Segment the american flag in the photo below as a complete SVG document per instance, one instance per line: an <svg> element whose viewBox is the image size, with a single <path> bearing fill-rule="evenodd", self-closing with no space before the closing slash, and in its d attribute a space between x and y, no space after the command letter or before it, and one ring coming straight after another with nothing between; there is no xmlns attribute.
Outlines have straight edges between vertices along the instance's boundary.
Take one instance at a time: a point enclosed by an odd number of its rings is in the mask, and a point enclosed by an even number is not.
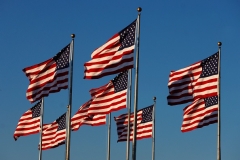
<svg viewBox="0 0 240 160"><path fill-rule="evenodd" d="M101 87L90 90L90 92L92 96L92 101L88 110L88 115L107 114L112 113L110 112L116 111L121 109L126 108L127 91L128 83L128 71L124 71L119 74L112 80L107 84Z"/></svg>
<svg viewBox="0 0 240 160"><path fill-rule="evenodd" d="M92 59L84 64L85 68L84 74L84 79L96 79L100 78L104 76L115 74L123 71L127 69L133 68L134 62L134 56L133 54L135 46L135 39L136 21L138 20L134 20L132 23L111 38L103 45L94 51L91 56Z"/></svg>
<svg viewBox="0 0 240 160"><path fill-rule="evenodd" d="M25 136L33 134L39 133L40 129L40 121L42 101L39 101L31 108L22 115L19 121L13 136L16 141L20 136Z"/></svg>
<svg viewBox="0 0 240 160"><path fill-rule="evenodd" d="M49 93L53 93L58 92L62 89L67 89L68 87L68 77L70 49L70 44L67 45L67 46L62 49L59 53L52 58L49 59L43 62L23 69L30 82L26 94L27 99L32 103L40 99L49 95Z"/></svg>
<svg viewBox="0 0 240 160"><path fill-rule="evenodd" d="M167 98L169 106L170 105L176 105L183 104L188 102L192 102L198 98L202 98L219 95L218 94L218 80L219 78L218 69L219 53L217 52L211 56L199 62L193 64L185 68L181 69L177 71L171 71L170 73L168 85L170 95Z"/></svg>
<svg viewBox="0 0 240 160"><path fill-rule="evenodd" d="M88 114L88 110L90 105L92 101L93 100L89 100L89 101L82 105L71 119L71 128L73 131L77 131L80 127L82 125L86 125L97 126L106 124L106 115L104 114L93 115L89 116Z"/></svg>
<svg viewBox="0 0 240 160"><path fill-rule="evenodd" d="M66 113L65 113L56 120L52 123L47 125L48 127L43 130L42 137L42 150L46 150L51 148L55 148L65 143L66 135Z"/></svg>
<svg viewBox="0 0 240 160"><path fill-rule="evenodd" d="M153 105L150 106L142 109L137 112L137 130L136 139L139 140L145 138L151 138L152 136L152 131L153 121L152 119ZM117 128L118 138L118 142L125 141L127 141L128 129L128 114L123 114L119 116L114 118L116 122ZM132 141L133 139L133 133L134 117L134 113L131 113L130 116L130 135L129 140Z"/></svg>
<svg viewBox="0 0 240 160"><path fill-rule="evenodd" d="M181 128L182 132L185 132L193 130L199 128L201 128L210 124L217 123L218 121L218 106L219 108L218 101L218 96L213 96L211 97L203 98L199 98L197 99L191 104L184 108L183 119L182 127Z"/></svg>

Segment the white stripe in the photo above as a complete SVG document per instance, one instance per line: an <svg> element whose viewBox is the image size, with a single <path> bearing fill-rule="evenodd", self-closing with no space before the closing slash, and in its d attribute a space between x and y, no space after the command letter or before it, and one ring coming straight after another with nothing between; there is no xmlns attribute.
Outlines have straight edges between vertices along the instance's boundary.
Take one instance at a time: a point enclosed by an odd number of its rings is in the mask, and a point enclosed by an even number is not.
<svg viewBox="0 0 240 160"><path fill-rule="evenodd" d="M202 116L201 114L208 113L206 112L210 111L214 109L217 109L218 107L218 105L214 105L212 106L207 108L201 111L197 111L192 114L188 115L190 114L185 114L183 117L183 119L189 118L197 116L197 117L191 120L187 120L188 123L196 120L199 120L205 117L205 115ZM203 103L202 105L198 106L197 109L198 110L206 107L205 106ZM183 122L184 125L185 123L187 121ZM207 115L211 114L210 112L209 114L205 114ZM202 101L204 101L203 99Z"/></svg>
<svg viewBox="0 0 240 160"><path fill-rule="evenodd" d="M58 133L54 134L54 136L53 135L53 139L49 140L42 140L42 149L50 147L53 147L57 145L61 142L65 140L66 136L66 131L64 130L60 130L62 131L58 131ZM54 137L55 136L56 136L58 137Z"/></svg>
<svg viewBox="0 0 240 160"><path fill-rule="evenodd" d="M63 68L65 69L57 70L56 73L54 68L54 71L51 73L54 73L52 76L44 78L45 79L40 80L40 76L42 77L43 76L47 74L42 75L44 74L39 74L41 75L36 79L32 79L33 82L34 80L37 82L33 83L30 83L29 87L28 85L28 89L30 89L36 86L38 86L51 80L55 78L54 77L58 76L60 74L66 73L68 72L68 68ZM65 77L68 75L64 76ZM46 73L45 71L44 73ZM61 78L60 76L59 78Z"/></svg>
<svg viewBox="0 0 240 160"><path fill-rule="evenodd" d="M106 73L113 72L119 69L123 68L127 66L133 66L134 64L134 62L132 61L130 62L126 62L122 63L119 65L113 68L106 68L102 67L104 68L102 71L94 72L93 71L89 72L85 72L85 76L92 76L92 77L101 75ZM119 63L121 61L120 59Z"/></svg>
<svg viewBox="0 0 240 160"><path fill-rule="evenodd" d="M130 46L130 47L122 49L123 50L118 51L119 47L111 48L107 50L104 51L104 53L116 52L114 54L101 56L101 58L95 58L91 60L88 62L86 62L93 65L87 67L92 67L89 69L94 68L101 68L97 66L99 65L94 65L93 63L105 61L110 60L111 62L114 58L115 57L119 56L122 58L120 59L124 59L121 57L127 57L125 56L131 57L133 56L129 56L129 54L126 55L122 53L135 49L134 48L134 46ZM114 63L118 62L118 60L113 60L116 62ZM102 65L106 64L106 65L109 63L105 64L107 63L102 63ZM102 53L101 55L103 55Z"/></svg>
<svg viewBox="0 0 240 160"><path fill-rule="evenodd" d="M204 121L199 123L199 122L194 123L191 125L189 125L185 127L181 127L181 131L182 129L183 131L188 129L191 128L201 125L208 123L212 121L218 120L217 113L218 115L218 111L215 111L210 114L203 116L206 117L210 115L216 115L210 119L206 120L204 120ZM203 118L202 116L201 118ZM196 118L195 120L197 120Z"/></svg>
<svg viewBox="0 0 240 160"><path fill-rule="evenodd" d="M204 82L209 80L214 79L218 77L218 75L215 75L213 76L199 79L198 81L194 83L190 83L187 85L184 86L193 86L193 89L186 89L179 92L177 92L170 95L175 96L181 96L183 94L188 93L192 93L194 89L195 93L193 93L199 95L199 94L203 95L205 94L204 92L208 92L208 91L212 92L209 90L203 91L196 93L196 90L200 89L204 89L204 88L212 86L216 86L218 85L218 81L217 80L214 82L210 82L205 84L201 84L197 85L196 83L200 82ZM176 90L181 88L179 87L174 87L176 88L172 88L172 90Z"/></svg>
<svg viewBox="0 0 240 160"><path fill-rule="evenodd" d="M40 128L37 128L29 130L15 131L14 134L26 134L34 132L39 132L40 130Z"/></svg>
<svg viewBox="0 0 240 160"><path fill-rule="evenodd" d="M187 75L192 74L198 72L200 72L202 70L202 66L201 68L200 66L201 62L197 63L188 67L175 71L171 71L169 77L169 82L173 81L171 80L173 79L181 77ZM193 70L191 69L196 67L199 66L199 68L197 68ZM180 72L184 72L182 73L180 75ZM176 74L173 76L171 75ZM170 82L169 86L171 84Z"/></svg>
<svg viewBox="0 0 240 160"><path fill-rule="evenodd" d="M42 95L45 94L49 94L50 92L51 91L59 89L57 88L61 88L67 86L68 86L68 82L62 83L58 83L59 80L63 80L69 78L67 77L60 77L56 79L53 83L49 83L42 87L36 90L31 91L26 93L26 95L27 97L35 94L40 91L41 91L41 92L32 98L28 99L31 101L33 101L33 100L38 98ZM47 87L49 87L51 88L47 90L43 89L45 90L42 89ZM54 84L58 84L57 86L53 87L52 86L56 85Z"/></svg>
<svg viewBox="0 0 240 160"><path fill-rule="evenodd" d="M112 106L104 109L99 108L98 110L89 110L88 114L100 114L108 112L111 110L117 109L124 106L126 109L126 102L123 102L117 105L113 105L115 106L113 108Z"/></svg>
<svg viewBox="0 0 240 160"><path fill-rule="evenodd" d="M40 127L40 123L39 118L33 121L28 121L27 123L31 122L35 122L36 121L37 122L38 119L39 123L36 124L36 123L24 125L22 124L24 123L19 123L19 127L18 125L17 129L27 128L25 129L38 126Z"/></svg>
<svg viewBox="0 0 240 160"><path fill-rule="evenodd" d="M100 47L98 48L94 51L93 52L91 55L91 59L92 58L97 54L101 53L102 50L111 44L116 42L120 40L120 36L118 36L114 38L109 41Z"/></svg>
<svg viewBox="0 0 240 160"><path fill-rule="evenodd" d="M121 99L125 98L127 96L123 96L127 93L127 89L121 91L116 93L114 93L114 88L109 89L111 90L105 92L104 90L104 93L109 93L109 92L113 94L106 96L102 97L98 97L94 98L92 102L97 103L96 105L102 104L107 105L113 101L115 101L114 98L118 96L121 96ZM102 103L100 102L107 100L109 100L112 99L110 102ZM96 104L93 104L91 103L90 107L92 107Z"/></svg>
<svg viewBox="0 0 240 160"><path fill-rule="evenodd" d="M29 67L24 68L26 69L25 72L26 74L33 75L34 72L38 72L42 70L44 70L42 69L46 67L46 65L50 64L48 63L52 61L49 59L45 61L44 62L46 63L40 62L43 63L41 66L37 66L41 63L34 65L33 65Z"/></svg>
<svg viewBox="0 0 240 160"><path fill-rule="evenodd" d="M129 62L120 63L121 62L127 59L129 59L133 58L133 53L128 54L124 55L121 54L121 53L119 54L123 56L121 56L117 59L114 59L112 58L116 56L111 56L108 62L104 61L104 63L102 60L96 59L96 62L99 64L93 64L86 66L85 65L86 71L87 71L93 69L97 69L106 68L107 70L107 71L111 71L112 70L111 68L107 68L106 67L111 65L119 63L119 64L121 64L117 66L114 68L123 67L121 66L126 66L127 63L128 65L133 64L133 61ZM90 71L90 73L95 74L98 74L104 71L103 69L103 71L99 71L95 72L94 71ZM88 75L89 73L87 72L86 72L87 76L90 76ZM103 60L106 60L106 58L103 58ZM123 51L118 51L121 52ZM124 63L125 65L123 65Z"/></svg>
<svg viewBox="0 0 240 160"><path fill-rule="evenodd" d="M152 136L152 126L151 127L147 125L152 125L152 122L153 121L141 124L138 124L137 127L137 138L141 138L145 136ZM127 138L127 128L124 130L123 130L121 135L120 135L118 140L126 140ZM130 140L132 140L133 136L133 131L131 131L130 133L131 137L130 135ZM146 133L140 133L144 131ZM149 127L144 127L147 126ZM131 129L133 128L132 126Z"/></svg>

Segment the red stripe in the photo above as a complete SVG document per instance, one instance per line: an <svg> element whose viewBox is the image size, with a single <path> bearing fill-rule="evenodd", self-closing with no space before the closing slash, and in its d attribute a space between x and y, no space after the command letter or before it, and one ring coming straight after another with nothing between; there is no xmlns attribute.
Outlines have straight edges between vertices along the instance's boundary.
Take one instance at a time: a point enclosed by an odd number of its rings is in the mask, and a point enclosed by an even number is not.
<svg viewBox="0 0 240 160"><path fill-rule="evenodd" d="M133 54L134 50L135 49L128 48L120 55L116 55L117 52L118 54L118 50L116 51L111 51L111 49L116 49L120 47L120 45L121 45L119 40L117 40L111 43L109 41L119 36L118 34L115 34L111 39L107 41L108 42L103 45L107 45L105 47L98 51L98 53L94 53L97 51L95 50L92 54L92 60L89 61L84 64L85 68L84 75L84 79L97 79L105 76L115 74L120 72L118 71L122 71L128 69L133 68L133 65L128 65L127 62L133 62L133 57L132 58L122 59L127 55L133 55ZM88 66L99 65L97 64L105 66L103 66L99 68L92 68ZM120 62L112 62L115 60L120 60ZM104 59L106 56L106 60L98 60L101 58ZM97 60L97 62L91 62L95 60ZM112 69L111 71L107 71L108 69ZM96 74L95 72L101 72ZM89 75L86 75L86 73L89 73ZM102 47L102 46L98 48L98 49Z"/></svg>
<svg viewBox="0 0 240 160"><path fill-rule="evenodd" d="M63 86L53 90L51 89L57 86L65 83L68 82L68 78L67 78L63 80L55 81L55 84L53 86L41 88L43 89L37 92L33 92L36 90L33 90L32 95L28 96L27 95L27 99L29 99L31 103L32 103L39 100L43 97L47 97L50 93L54 93L58 92L62 89L67 89L68 87L68 85ZM44 91L48 91L47 93L43 93L41 92L46 92ZM32 97L33 101L30 100ZM39 96L37 99L36 96ZM27 92L29 92L28 90Z"/></svg>
<svg viewBox="0 0 240 160"><path fill-rule="evenodd" d="M107 48L107 49L111 48L111 46L117 42L119 41L114 41L114 42L108 45L96 54L93 56L93 60L94 59L99 57L99 54L101 54L101 52ZM117 34L116 34L107 41L104 45L106 44L113 39L119 36L118 32ZM95 51L100 48L102 47L102 46L98 48L95 50ZM110 47L109 48L109 46L110 46Z"/></svg>
<svg viewBox="0 0 240 160"><path fill-rule="evenodd" d="M168 92L171 94L176 94L176 93L191 89L192 89L196 86L199 86L204 85L210 83L217 82L218 80L218 78L214 78L212 79L200 81L198 83L198 79L197 79L193 81L185 81L182 83L178 83L174 84L174 83L169 86L168 85L169 90L172 90ZM192 83L196 82L194 86L190 84L194 84ZM184 86L187 85L189 85L183 88L180 87ZM180 88L182 89L177 89ZM175 89L172 89L173 88Z"/></svg>
<svg viewBox="0 0 240 160"><path fill-rule="evenodd" d="M188 69L181 71L172 71L170 72L170 76L168 77L174 77L175 76L183 73L190 70L194 70L200 68L201 66L200 65L201 61L194 63L188 67L193 66L198 63L199 63L199 66L192 67ZM186 68L188 68L187 66ZM183 69L184 69L184 68L183 67Z"/></svg>
<svg viewBox="0 0 240 160"><path fill-rule="evenodd" d="M99 117L95 117L98 115L93 115L93 116L91 119L88 115L88 109L90 104L92 100L89 100L89 101L82 105L77 112L71 119L71 127L73 131L79 130L80 126L84 125L88 125L95 126L102 125L106 123L106 115L99 115L98 113ZM100 121L102 122L99 122ZM76 127L78 128L75 128Z"/></svg>
<svg viewBox="0 0 240 160"><path fill-rule="evenodd" d="M13 135L15 140L17 140L17 138L21 136L25 136L33 134L39 133L40 127L40 119L39 117L33 118L32 117L32 112L33 111L29 110L27 111L21 116L17 126L15 130L14 135Z"/></svg>
<svg viewBox="0 0 240 160"><path fill-rule="evenodd" d="M110 52L106 50L110 50L112 48L113 49L114 48L118 48L122 45L118 42L120 41L116 41L114 42L111 44L110 44L104 48L102 49L103 50L96 55L93 57L97 59L98 58L102 58L112 56L114 57L115 53L116 55L117 50L115 51ZM102 52L105 51L105 53L101 53L103 54L100 53Z"/></svg>
<svg viewBox="0 0 240 160"><path fill-rule="evenodd" d="M197 126L190 128L182 130L182 132L188 132L198 128L203 128L201 127L207 126L211 124L218 123L218 120L214 120L212 121L211 121L207 123L205 123L202 125Z"/></svg>
<svg viewBox="0 0 240 160"><path fill-rule="evenodd" d="M89 65L83 65L85 66L85 70L84 73L99 72L100 72L107 69L114 69L114 68L118 69L117 67L123 64L128 62L132 62L133 61L133 57L129 57L131 58L123 59L121 61L113 63L112 65L110 62L111 61L115 59L101 61L99 61L93 64L90 65L96 65L107 64L107 65L103 67L105 68L94 68L88 69L87 66ZM125 65L124 67L126 67Z"/></svg>
<svg viewBox="0 0 240 160"><path fill-rule="evenodd" d="M66 137L66 129L65 129L58 131L57 132L58 125L56 121L55 121L50 125L49 126L49 127L44 130L43 129L42 140L42 150L46 150L48 149L57 147L62 144ZM49 141L51 142L46 142Z"/></svg>
<svg viewBox="0 0 240 160"><path fill-rule="evenodd" d="M51 93L59 92L61 89L65 89L69 87L67 85L63 86L60 85L68 82L68 71L60 70L56 70L56 65L55 60L52 58L45 61L35 65L28 67L24 68L23 70L28 77L30 81L30 84L27 90L27 99L32 103L40 99L45 96L48 96L50 92ZM49 79L47 78L51 78L51 79L44 82L44 80ZM64 78L63 80L59 80L60 78ZM57 87L56 89L52 89L53 87ZM52 71L50 73L50 70L54 70ZM51 85L52 86L47 86L47 85ZM47 93L42 93L42 92L46 92Z"/></svg>
<svg viewBox="0 0 240 160"><path fill-rule="evenodd" d="M66 72L58 73L52 78L54 79L51 79L43 83L37 84L36 84L32 87L27 89L29 90L26 91L30 92L41 88L48 84L52 84L50 83L54 82L59 78L64 77L68 75L68 71ZM30 82L30 86L31 85L35 83L38 82L38 83L45 79L46 79L52 76L53 75L55 74L53 73L52 72L51 76L42 78L41 79L37 79L33 81ZM59 83L63 82L61 81L63 80L58 80ZM69 78L64 78L67 79Z"/></svg>
<svg viewBox="0 0 240 160"><path fill-rule="evenodd" d="M37 74L37 73L41 71L37 68L41 68L39 67L44 66L53 60L51 59L53 58L49 59L45 61L35 65L28 67L24 68L23 71L24 73L25 71L26 76L29 77L29 76ZM38 70L34 72L30 70ZM30 73L27 73L28 72Z"/></svg>
<svg viewBox="0 0 240 160"><path fill-rule="evenodd" d="M183 80L184 79L188 79L199 76L201 75L202 71L198 71L198 72L191 73L193 72L186 74L188 75L184 75L179 77L174 78L170 77L171 79L170 78L169 83L175 81Z"/></svg>
<svg viewBox="0 0 240 160"><path fill-rule="evenodd" d="M130 69L134 67L133 65L128 65L130 66L121 67L123 68L116 69L113 71L109 71L107 72L99 74L101 75L91 76L86 76L86 75L85 73L84 79L98 79L108 75L116 74L124 71L128 69Z"/></svg>
<svg viewBox="0 0 240 160"><path fill-rule="evenodd" d="M137 114L137 126L136 131L137 129L136 139L138 140L146 138L151 138L152 136L152 126L154 125L147 123L141 123L142 117L142 113L140 109ZM116 122L117 126L118 140L118 142L126 141L127 139L128 121L128 114L123 114L119 116L114 118ZM134 118L134 113L131 113L130 118L130 136L129 140L132 141L131 135L132 137L133 135L133 125L134 121L133 116ZM143 129L145 129L146 128L150 128L146 130L142 130ZM148 134L146 135L141 135L143 134ZM140 131L141 129L142 131Z"/></svg>

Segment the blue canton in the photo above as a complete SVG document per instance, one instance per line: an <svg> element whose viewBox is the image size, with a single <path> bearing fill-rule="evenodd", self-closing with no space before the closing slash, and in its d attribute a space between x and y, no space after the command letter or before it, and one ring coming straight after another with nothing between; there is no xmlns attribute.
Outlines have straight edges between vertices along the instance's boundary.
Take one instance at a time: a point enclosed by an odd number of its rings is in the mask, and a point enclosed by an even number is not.
<svg viewBox="0 0 240 160"><path fill-rule="evenodd" d="M120 41L121 45L119 49L120 50L121 50L128 47L133 46L135 42L135 36L136 24L136 20L133 22L125 28L119 32L120 37Z"/></svg>
<svg viewBox="0 0 240 160"><path fill-rule="evenodd" d="M66 128L66 113L64 114L57 119L56 122L58 123L58 127L57 131L62 130Z"/></svg>
<svg viewBox="0 0 240 160"><path fill-rule="evenodd" d="M41 107L42 101L40 100L39 102L34 105L31 109L32 113L32 118L40 117Z"/></svg>
<svg viewBox="0 0 240 160"><path fill-rule="evenodd" d="M58 54L53 57L53 58L56 62L57 68L56 66L57 70L65 68L68 68L69 66L69 62L70 48L70 44L68 45L61 50Z"/></svg>
<svg viewBox="0 0 240 160"><path fill-rule="evenodd" d="M214 96L205 98L204 99L206 109L208 107L214 106L212 105L217 105L218 103L218 96Z"/></svg>
<svg viewBox="0 0 240 160"><path fill-rule="evenodd" d="M143 109L142 110L142 119L141 123L144 123L152 121L152 115L153 109L153 105L150 106Z"/></svg>
<svg viewBox="0 0 240 160"><path fill-rule="evenodd" d="M123 71L125 72L122 72L115 77L112 81L113 85L114 85L114 89L115 93L119 92L123 90L127 89L128 79L128 71Z"/></svg>
<svg viewBox="0 0 240 160"><path fill-rule="evenodd" d="M205 59L201 62L202 70L202 74L201 72L200 78L208 77L213 75L217 75L218 73L218 64L219 58L219 54L218 52L213 55Z"/></svg>

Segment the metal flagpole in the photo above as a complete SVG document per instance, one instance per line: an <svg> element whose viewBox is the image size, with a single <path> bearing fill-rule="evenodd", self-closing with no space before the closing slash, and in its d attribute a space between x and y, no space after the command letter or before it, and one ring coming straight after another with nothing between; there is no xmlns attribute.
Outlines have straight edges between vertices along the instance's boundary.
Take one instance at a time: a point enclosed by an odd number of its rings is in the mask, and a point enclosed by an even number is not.
<svg viewBox="0 0 240 160"><path fill-rule="evenodd" d="M130 143L129 138L130 140L130 122L131 106L131 87L132 83L131 85L132 81L132 71L133 70L129 69L128 74L128 92L127 99L128 115L128 127L127 136L127 140L126 155L126 160L129 160Z"/></svg>
<svg viewBox="0 0 240 160"><path fill-rule="evenodd" d="M39 160L42 160L42 138L43 124L43 119L44 105L44 98L42 98L41 110L40 115L40 136L39 151Z"/></svg>
<svg viewBox="0 0 240 160"><path fill-rule="evenodd" d="M221 160L221 139L220 134L221 130L220 126L221 128L221 123L220 112L221 114L220 109L220 103L221 105L220 98L220 84L221 76L220 72L221 58L221 47L222 43L220 42L218 42L219 49L218 47L219 57L218 72L219 76L218 85L218 106L219 104L218 111L218 134L217 139L218 143L217 148L217 160Z"/></svg>
<svg viewBox="0 0 240 160"><path fill-rule="evenodd" d="M141 7L138 7L138 11L137 28L137 39L136 56L136 60L135 77L135 86L134 103L134 126L133 133L132 150L132 160L136 160L136 139L137 119L138 97L138 75L139 67L138 69L139 57L139 52L140 30L140 16L142 9Z"/></svg>
<svg viewBox="0 0 240 160"><path fill-rule="evenodd" d="M111 113L109 113L108 116L108 145L107 156L107 160L110 160L110 147L111 133Z"/></svg>
<svg viewBox="0 0 240 160"><path fill-rule="evenodd" d="M153 124L151 125L153 125L152 130L152 160L155 160L155 113L156 101L156 97L154 97L153 100L154 100L154 104L153 108L152 117Z"/></svg>
<svg viewBox="0 0 240 160"><path fill-rule="evenodd" d="M71 106L67 105L66 119L66 129L65 127L66 133L66 138L65 142L66 142L65 146L66 148L65 147L66 153L65 151L65 156L67 156L67 152L68 148L67 150L68 146L67 144L68 142L67 143L68 136L68 129L67 124L68 126L68 119L69 115L68 108Z"/></svg>
<svg viewBox="0 0 240 160"><path fill-rule="evenodd" d="M128 125L127 140L127 147L126 156L126 160L129 160L129 156L130 144L129 137L130 139L130 122L131 106L131 101L132 85L132 69L129 69L128 72L128 93L127 98L128 114Z"/></svg>
<svg viewBox="0 0 240 160"><path fill-rule="evenodd" d="M69 103L67 112L68 114L67 129L66 146L66 160L70 160L70 145L71 129L71 115L72 99L72 89L73 73L73 62L74 46L74 42L75 34L71 34L72 40L71 44L70 45L70 56L71 54L70 58L71 62L70 71L70 75L69 92Z"/></svg>

